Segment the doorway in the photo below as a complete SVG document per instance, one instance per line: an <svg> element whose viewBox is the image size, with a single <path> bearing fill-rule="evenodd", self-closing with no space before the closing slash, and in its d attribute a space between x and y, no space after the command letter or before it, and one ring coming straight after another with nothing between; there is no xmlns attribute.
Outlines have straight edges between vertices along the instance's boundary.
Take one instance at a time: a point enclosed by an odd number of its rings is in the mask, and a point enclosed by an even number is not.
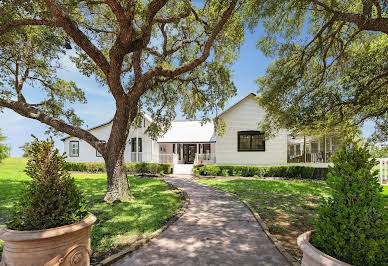
<svg viewBox="0 0 388 266"><path fill-rule="evenodd" d="M195 155L197 151L197 145L195 144L183 144L183 155L184 163L187 164L193 164L195 159Z"/></svg>

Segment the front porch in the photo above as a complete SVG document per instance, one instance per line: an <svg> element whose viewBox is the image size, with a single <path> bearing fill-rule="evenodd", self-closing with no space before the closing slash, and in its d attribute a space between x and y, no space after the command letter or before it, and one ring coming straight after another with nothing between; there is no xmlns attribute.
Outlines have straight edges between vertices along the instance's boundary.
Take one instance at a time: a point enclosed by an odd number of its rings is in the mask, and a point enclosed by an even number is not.
<svg viewBox="0 0 388 266"><path fill-rule="evenodd" d="M208 143L202 142L204 143L159 143L159 157L168 156L166 155L171 154L173 158L172 161L173 164L216 164L215 147L215 143L206 142Z"/></svg>

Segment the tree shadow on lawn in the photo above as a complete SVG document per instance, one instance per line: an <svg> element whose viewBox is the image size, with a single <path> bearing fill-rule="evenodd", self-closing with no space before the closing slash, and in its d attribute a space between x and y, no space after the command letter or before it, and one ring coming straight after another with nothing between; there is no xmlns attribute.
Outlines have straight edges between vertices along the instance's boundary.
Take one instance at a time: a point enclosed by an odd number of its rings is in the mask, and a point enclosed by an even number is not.
<svg viewBox="0 0 388 266"><path fill-rule="evenodd" d="M92 230L92 247L93 253L91 262L95 263L127 246L159 229L180 208L182 201L182 194L167 184L160 180L148 178L138 178L130 177L131 191L136 200L130 202L123 202L108 204L102 201L105 195L106 189L106 178L102 179L90 178L80 178L77 180L87 196L89 203L89 211L97 216L97 221Z"/></svg>
<svg viewBox="0 0 388 266"><path fill-rule="evenodd" d="M131 244L140 238L148 235L160 228L168 219L174 215L181 205L182 201L182 196L180 191L176 190L169 185L158 179L129 177L131 188L131 192L136 199L131 202L124 202L109 204L102 202L106 192L107 181L105 174L73 174L77 184L83 191L88 202L90 212L97 216L97 221L92 230L91 239L93 254L90 262L95 263L110 255L115 253L122 248ZM23 186L23 182L8 179L6 180L2 179L0 186L0 224L4 224L9 218L10 212L19 196ZM0 258L2 251L3 245L0 240Z"/></svg>

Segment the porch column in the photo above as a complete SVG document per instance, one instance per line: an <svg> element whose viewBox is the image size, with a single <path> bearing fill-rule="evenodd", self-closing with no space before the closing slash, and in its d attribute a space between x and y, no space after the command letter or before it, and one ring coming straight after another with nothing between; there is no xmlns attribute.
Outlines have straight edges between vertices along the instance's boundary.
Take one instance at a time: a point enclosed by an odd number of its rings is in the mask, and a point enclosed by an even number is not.
<svg viewBox="0 0 388 266"><path fill-rule="evenodd" d="M138 134L138 130L136 127L136 162L138 162L139 156L138 157L139 153L138 155L139 145Z"/></svg>
<svg viewBox="0 0 388 266"><path fill-rule="evenodd" d="M306 164L307 159L306 148L306 136L304 135L303 149L304 153L304 161Z"/></svg>
<svg viewBox="0 0 388 266"><path fill-rule="evenodd" d="M327 144L326 135L324 135L324 163L328 162L327 161L327 157L326 156L327 150L326 146Z"/></svg>

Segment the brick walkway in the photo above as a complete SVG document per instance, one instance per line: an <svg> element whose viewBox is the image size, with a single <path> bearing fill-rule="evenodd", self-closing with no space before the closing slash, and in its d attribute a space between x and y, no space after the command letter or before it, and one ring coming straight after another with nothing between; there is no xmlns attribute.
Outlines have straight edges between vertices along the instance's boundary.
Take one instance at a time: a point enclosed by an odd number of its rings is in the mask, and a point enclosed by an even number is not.
<svg viewBox="0 0 388 266"><path fill-rule="evenodd" d="M263 231L249 210L245 205L228 194L188 178L169 178L165 180L187 192L190 198L190 204L186 212L182 217L159 236L143 247L118 261L113 265L289 265Z"/></svg>

